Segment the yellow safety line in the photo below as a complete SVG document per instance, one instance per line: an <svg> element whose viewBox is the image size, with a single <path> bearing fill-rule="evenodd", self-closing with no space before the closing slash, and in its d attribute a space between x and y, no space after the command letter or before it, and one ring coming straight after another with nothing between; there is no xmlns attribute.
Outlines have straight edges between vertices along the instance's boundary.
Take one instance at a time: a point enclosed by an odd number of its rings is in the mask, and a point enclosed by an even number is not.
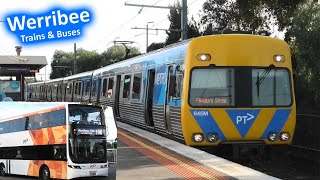
<svg viewBox="0 0 320 180"><path fill-rule="evenodd" d="M174 162L199 175L202 177L209 179L212 179L213 177L200 170L197 169L177 159L162 152L154 148L149 146L142 142L136 139L129 136L122 132L118 131L118 133L133 141L146 148L152 151L161 156L170 160ZM213 179L217 179L216 177Z"/></svg>

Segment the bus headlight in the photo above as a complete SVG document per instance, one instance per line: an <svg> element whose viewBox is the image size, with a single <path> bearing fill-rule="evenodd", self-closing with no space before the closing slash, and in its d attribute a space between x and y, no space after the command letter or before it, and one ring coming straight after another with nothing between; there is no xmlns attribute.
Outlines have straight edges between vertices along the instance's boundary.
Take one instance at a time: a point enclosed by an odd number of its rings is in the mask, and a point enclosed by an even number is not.
<svg viewBox="0 0 320 180"><path fill-rule="evenodd" d="M284 141L288 141L290 138L290 133L288 132L281 132L280 135L280 140Z"/></svg>
<svg viewBox="0 0 320 180"><path fill-rule="evenodd" d="M274 61L277 62L284 62L285 61L285 57L282 55L274 55Z"/></svg>
<svg viewBox="0 0 320 180"><path fill-rule="evenodd" d="M267 137L269 141L273 142L277 140L278 138L278 134L275 132L271 132L267 135L269 136Z"/></svg>
<svg viewBox="0 0 320 180"><path fill-rule="evenodd" d="M218 134L214 133L209 133L205 136L207 137L207 141L210 142L214 143L218 141L219 139Z"/></svg>
<svg viewBox="0 0 320 180"><path fill-rule="evenodd" d="M192 140L195 142L202 142L204 139L204 135L201 133L194 133L192 136Z"/></svg>
<svg viewBox="0 0 320 180"><path fill-rule="evenodd" d="M81 169L81 167L79 166L69 165L67 166L73 169Z"/></svg>

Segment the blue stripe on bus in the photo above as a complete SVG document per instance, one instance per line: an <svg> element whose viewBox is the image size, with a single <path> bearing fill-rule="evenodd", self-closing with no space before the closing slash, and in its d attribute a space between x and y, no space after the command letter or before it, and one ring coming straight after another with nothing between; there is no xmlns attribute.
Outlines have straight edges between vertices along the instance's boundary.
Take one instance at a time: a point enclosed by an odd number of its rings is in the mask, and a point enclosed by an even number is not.
<svg viewBox="0 0 320 180"><path fill-rule="evenodd" d="M287 109L283 110L283 109L281 110L277 110L274 115L272 119L265 130L261 138L262 139L266 139L269 132L275 132L280 133L280 132L288 118L292 110L291 109Z"/></svg>
<svg viewBox="0 0 320 180"><path fill-rule="evenodd" d="M208 110L190 110L193 116L196 120L203 132L203 133L207 134L208 133L217 133L220 141L226 139L223 133L218 125L214 119L211 114Z"/></svg>

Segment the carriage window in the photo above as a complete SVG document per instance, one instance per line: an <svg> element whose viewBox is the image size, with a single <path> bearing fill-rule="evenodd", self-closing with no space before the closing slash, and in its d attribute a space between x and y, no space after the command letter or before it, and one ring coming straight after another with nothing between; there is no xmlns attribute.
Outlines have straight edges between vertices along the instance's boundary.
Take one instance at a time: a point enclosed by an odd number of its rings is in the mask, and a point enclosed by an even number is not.
<svg viewBox="0 0 320 180"><path fill-rule="evenodd" d="M91 83L90 84L90 80L89 79L86 83L85 95L89 95Z"/></svg>
<svg viewBox="0 0 320 180"><path fill-rule="evenodd" d="M81 95L82 83L83 82L79 82L79 86L77 94L80 95Z"/></svg>
<svg viewBox="0 0 320 180"><path fill-rule="evenodd" d="M181 71L179 70L180 68L181 67L177 66L176 71L176 79L175 86L176 84L175 89L175 93L174 97L176 98L180 98L181 96L182 84L183 86L182 82L183 84L183 75Z"/></svg>
<svg viewBox="0 0 320 180"><path fill-rule="evenodd" d="M113 93L114 79L112 76L110 79L109 77L109 81L107 91L107 97L110 98L112 97Z"/></svg>
<svg viewBox="0 0 320 180"><path fill-rule="evenodd" d="M68 94L72 94L72 83L69 83L68 90Z"/></svg>
<svg viewBox="0 0 320 180"><path fill-rule="evenodd" d="M102 93L102 96L105 97L106 96L107 88L107 78L103 79L103 80L102 84L103 82L102 87L102 91L101 89Z"/></svg>
<svg viewBox="0 0 320 180"><path fill-rule="evenodd" d="M143 74L139 73L134 75L133 86L132 95L132 99L140 99L140 95L141 83L142 82L141 79L142 75Z"/></svg>
<svg viewBox="0 0 320 180"><path fill-rule="evenodd" d="M123 85L123 96L121 97L125 98L129 98L130 92L131 79L131 75L125 75Z"/></svg>
<svg viewBox="0 0 320 180"><path fill-rule="evenodd" d="M77 94L78 89L79 87L78 88L78 83L75 83L75 87L74 94Z"/></svg>
<svg viewBox="0 0 320 180"><path fill-rule="evenodd" d="M97 80L94 80L93 83L92 91L92 95L95 96L97 87Z"/></svg>

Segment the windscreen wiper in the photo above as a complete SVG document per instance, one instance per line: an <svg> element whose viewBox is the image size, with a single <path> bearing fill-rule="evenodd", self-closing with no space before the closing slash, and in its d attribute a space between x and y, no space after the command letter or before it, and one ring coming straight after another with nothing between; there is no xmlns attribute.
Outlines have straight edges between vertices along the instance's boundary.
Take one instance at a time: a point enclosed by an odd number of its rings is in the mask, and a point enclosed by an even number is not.
<svg viewBox="0 0 320 180"><path fill-rule="evenodd" d="M271 70L275 68L276 67L272 64L266 68L263 72L260 78L259 75L259 71L258 73L256 82L257 90L257 94L259 98L259 94L260 84L262 84L262 83L271 71Z"/></svg>

